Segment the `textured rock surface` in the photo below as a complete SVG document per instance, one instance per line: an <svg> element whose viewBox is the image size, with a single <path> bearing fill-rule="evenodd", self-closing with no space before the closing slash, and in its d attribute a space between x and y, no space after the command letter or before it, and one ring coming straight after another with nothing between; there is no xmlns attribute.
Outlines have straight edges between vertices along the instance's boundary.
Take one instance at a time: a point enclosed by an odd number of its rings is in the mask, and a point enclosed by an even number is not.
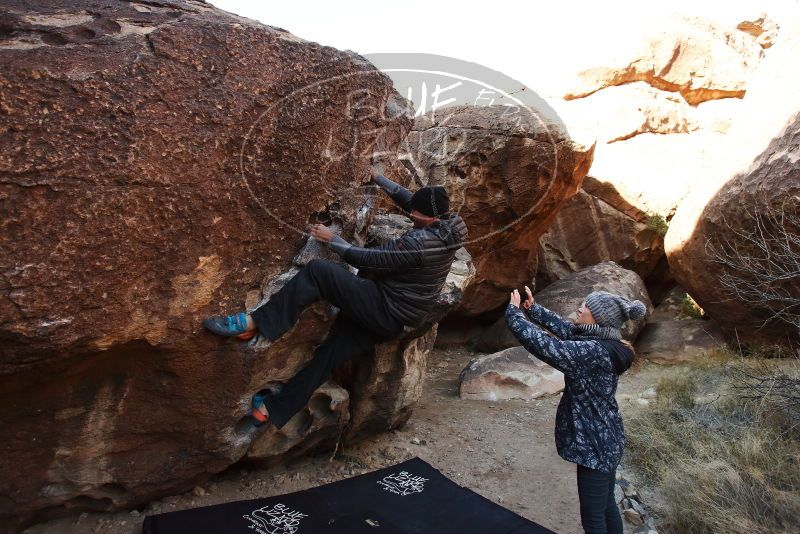
<svg viewBox="0 0 800 534"><path fill-rule="evenodd" d="M306 407L298 413L279 431L273 427L269 427L255 439L246 456L251 460L262 462L275 463L284 458L333 448L350 419L348 391L331 381L327 381L315 391Z"/></svg>
<svg viewBox="0 0 800 534"><path fill-rule="evenodd" d="M534 295L535 301L558 314L566 320L573 321L577 319L577 310L587 295L593 291L603 290L632 299L641 300L647 307L649 315L653 307L643 282L637 274L609 261L583 269L553 283ZM475 349L485 352L493 352L520 345L507 327L504 318L500 318L476 340ZM623 338L634 341L644 327L647 317L640 320L626 322L622 330Z"/></svg>
<svg viewBox="0 0 800 534"><path fill-rule="evenodd" d="M725 346L723 334L715 322L707 317L699 318L685 315L687 296L684 289L678 285L667 296L653 311L647 323L635 343L636 355L658 363L667 364L687 362Z"/></svg>
<svg viewBox="0 0 800 534"><path fill-rule="evenodd" d="M687 133L697 130L700 126L695 111L680 94L655 88L644 81L637 81L619 85L612 85L594 93L591 98L581 98L574 101L572 108L576 114L580 114L586 117L585 126L590 128L596 134L598 143L613 143L623 141L644 133L672 134L677 133Z"/></svg>
<svg viewBox="0 0 800 534"><path fill-rule="evenodd" d="M713 320L695 319L660 321L648 323L643 330L636 342L636 352L638 357L642 357L655 362L666 364L689 362L724 345L722 333Z"/></svg>
<svg viewBox="0 0 800 534"><path fill-rule="evenodd" d="M531 399L561 392L564 388L564 374L539 360L522 347L513 347L508 349L472 360L460 375L459 396L464 399L503 400L514 398Z"/></svg>
<svg viewBox="0 0 800 534"><path fill-rule="evenodd" d="M354 440L373 433L384 432L403 425L410 417L413 404L421 397L427 362L427 357L433 346L436 335L436 325L419 336L419 332L409 333L394 342L384 344L376 347L376 359L358 366L349 381L343 380L353 392L351 404L351 420L345 437L349 440Z"/></svg>
<svg viewBox="0 0 800 534"><path fill-rule="evenodd" d="M581 85L565 96L569 99L583 97L604 88L643 80L651 86L680 94L688 103L694 105L709 100L730 97L742 97L746 89L746 80L761 58L762 52L752 35L733 29L722 28L708 20L684 17L671 20L661 28L662 33L639 51L628 57L617 58L618 64L589 69L580 73Z"/></svg>
<svg viewBox="0 0 800 534"><path fill-rule="evenodd" d="M409 171L404 181L444 185L450 193L452 209L457 210L469 226L469 241L466 247L472 256L477 273L456 313L467 316L479 314L502 306L508 287L531 280L536 270L536 242L546 230L559 208L576 193L592 161L593 147L572 139L550 110L508 112L506 107L467 107L441 108L433 121L428 115L418 118L402 149Z"/></svg>
<svg viewBox="0 0 800 534"><path fill-rule="evenodd" d="M622 206L616 195L605 195L603 187L583 187L559 212L547 232L540 238L537 283L546 285L581 269L606 261L613 261L623 267L637 273L642 279L646 279L664 256L663 236L649 224L646 214L631 206ZM584 184L596 182L593 178L587 177Z"/></svg>
<svg viewBox="0 0 800 534"><path fill-rule="evenodd" d="M652 27L631 29L632 37L640 32L642 42L639 49L636 45L637 40L625 41L625 48L610 50L595 59L595 66L582 71L575 82L575 86L564 95L566 102L555 102L555 107L570 129L585 129L598 140L591 176L614 187L630 204L645 212L671 217L680 201L696 186L707 178L698 176L723 145L726 131L741 112L742 100L768 51L763 50L756 37L731 25L698 18L680 17L664 17Z"/></svg>
<svg viewBox="0 0 800 534"><path fill-rule="evenodd" d="M736 28L754 37L758 45L765 49L770 47L775 43L780 29L780 25L769 17L766 13L762 13L757 17L740 22Z"/></svg>
<svg viewBox="0 0 800 534"><path fill-rule="evenodd" d="M182 491L243 457L255 436L236 424L247 410L251 394L270 382L285 380L306 362L332 323L323 305L305 311L297 327L271 346L220 339L202 330L202 318L254 306L281 281L304 238L294 230L316 220L335 223L348 238L359 239L368 223L372 195L360 193L359 177L367 177L371 147L395 148L411 126L390 80L354 53L327 48L197 2L150 0L144 3L85 0L66 2L4 2L0 40L0 199L3 215L0 219L0 443L0 521L4 523L76 509L108 509L131 506L160 495ZM261 457L304 448L298 433L259 447ZM319 421L340 424L345 403ZM350 406L362 421L370 416L351 395ZM378 111L366 117L349 113L366 106ZM394 402L384 415L399 407L407 417L408 403ZM397 382L387 379L385 396L392 397Z"/></svg>
<svg viewBox="0 0 800 534"><path fill-rule="evenodd" d="M800 233L800 171L798 164L800 140L800 81L784 67L800 58L800 15L783 22L780 37L769 50L745 97L741 114L732 125L727 141L703 176L694 176L705 185L695 190L681 205L670 225L665 242L669 263L675 277L711 318L715 319L732 342L761 344L795 340L800 336L798 325L780 321L767 321L777 310L800 300L800 282L796 276L779 275L773 268L795 269L800 252L796 244ZM738 258L751 258L744 264L736 259L739 267L725 267L715 260L729 253ZM735 285L741 290L755 289L755 293L737 293L722 282L727 275L741 279ZM776 275L773 283L751 285L759 279L765 280L764 273ZM770 297L766 303L759 296L765 294L784 299L782 304ZM764 250L768 250L771 256L768 262ZM766 249L758 250L759 240Z"/></svg>

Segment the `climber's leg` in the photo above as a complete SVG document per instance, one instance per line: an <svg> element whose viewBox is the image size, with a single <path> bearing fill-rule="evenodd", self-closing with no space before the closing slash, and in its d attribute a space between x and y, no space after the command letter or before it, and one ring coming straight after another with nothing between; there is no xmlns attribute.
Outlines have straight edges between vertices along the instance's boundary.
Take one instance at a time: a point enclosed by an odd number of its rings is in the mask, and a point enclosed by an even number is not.
<svg viewBox="0 0 800 534"><path fill-rule="evenodd" d="M305 406L315 390L329 378L333 369L348 359L363 357L373 354L375 344L385 340L387 336L382 336L360 325L345 315L340 314L324 342L316 349L312 361L286 383L277 394L265 393L263 400L269 415L269 421L279 429ZM386 335L398 335L394 332L387 332Z"/></svg>
<svg viewBox="0 0 800 534"><path fill-rule="evenodd" d="M324 300L338 307L342 312L361 325L380 334L386 331L402 330L402 325L388 313L384 298L374 281L358 277L340 265L326 260L312 260L307 264L284 286L265 303L250 314L260 332L273 342L295 324L300 313L306 306L320 299Z"/></svg>

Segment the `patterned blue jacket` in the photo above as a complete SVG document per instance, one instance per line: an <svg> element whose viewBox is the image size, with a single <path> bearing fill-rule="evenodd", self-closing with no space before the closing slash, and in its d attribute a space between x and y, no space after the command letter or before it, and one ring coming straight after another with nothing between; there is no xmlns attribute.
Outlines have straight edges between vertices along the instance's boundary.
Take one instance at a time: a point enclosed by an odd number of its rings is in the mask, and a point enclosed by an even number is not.
<svg viewBox="0 0 800 534"><path fill-rule="evenodd" d="M622 457L624 445L624 432L622 418L615 398L618 376L612 361L617 345L629 353L629 361L634 354L619 341L608 342L609 338L619 340L618 330L600 327L580 328L537 303L525 311L509 303L505 313L507 324L515 336L528 351L543 361L565 374L565 389L557 410L555 436L558 453L565 460L607 473L615 471ZM542 326L559 338L550 335L537 325Z"/></svg>

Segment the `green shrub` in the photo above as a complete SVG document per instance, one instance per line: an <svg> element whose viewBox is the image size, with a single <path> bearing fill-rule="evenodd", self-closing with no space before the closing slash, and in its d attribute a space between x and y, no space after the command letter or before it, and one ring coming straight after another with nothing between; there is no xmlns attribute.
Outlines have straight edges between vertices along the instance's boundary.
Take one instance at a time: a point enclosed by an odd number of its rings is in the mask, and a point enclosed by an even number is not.
<svg viewBox="0 0 800 534"><path fill-rule="evenodd" d="M649 214L647 218L645 223L648 228L653 231L660 236L663 237L665 236L668 230L669 225L666 219L662 215L658 214Z"/></svg>

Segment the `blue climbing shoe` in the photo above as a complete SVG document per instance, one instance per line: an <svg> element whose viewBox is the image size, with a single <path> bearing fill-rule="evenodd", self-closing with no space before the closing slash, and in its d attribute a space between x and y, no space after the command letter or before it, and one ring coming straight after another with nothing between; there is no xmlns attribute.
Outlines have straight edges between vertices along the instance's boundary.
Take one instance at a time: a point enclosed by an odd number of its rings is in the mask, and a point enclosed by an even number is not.
<svg viewBox="0 0 800 534"><path fill-rule="evenodd" d="M203 322L204 327L217 335L231 337L235 336L239 339L245 340L250 339L255 336L257 330L248 330L246 313L242 312L236 314L227 316L215 316L205 319Z"/></svg>
<svg viewBox="0 0 800 534"><path fill-rule="evenodd" d="M260 410L260 408L265 405L264 401L265 395L260 393L256 393L252 398L252 409L250 415L253 421L254 426L258 427L262 426L268 422L268 415L263 414Z"/></svg>

